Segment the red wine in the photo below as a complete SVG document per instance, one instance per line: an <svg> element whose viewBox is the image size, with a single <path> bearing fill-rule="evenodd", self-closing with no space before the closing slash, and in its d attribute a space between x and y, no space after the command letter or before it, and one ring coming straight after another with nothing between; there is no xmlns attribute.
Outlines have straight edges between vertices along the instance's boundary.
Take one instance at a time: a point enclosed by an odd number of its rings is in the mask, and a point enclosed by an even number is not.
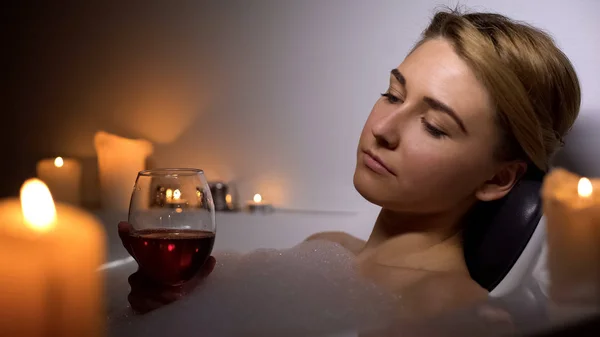
<svg viewBox="0 0 600 337"><path fill-rule="evenodd" d="M165 229L136 230L130 234L130 240L133 256L138 263L141 271L158 282L171 285L178 285L192 278L199 270L211 254L215 238L215 233L197 230Z"/></svg>

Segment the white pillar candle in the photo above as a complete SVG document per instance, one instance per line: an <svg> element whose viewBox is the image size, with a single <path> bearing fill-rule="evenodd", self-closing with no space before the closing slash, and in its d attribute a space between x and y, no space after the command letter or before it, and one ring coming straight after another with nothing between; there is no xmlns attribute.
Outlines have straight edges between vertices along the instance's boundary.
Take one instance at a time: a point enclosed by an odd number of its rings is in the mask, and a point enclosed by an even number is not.
<svg viewBox="0 0 600 337"><path fill-rule="evenodd" d="M90 214L67 204L54 204L50 193L45 184L37 179L31 179L24 184L21 190L21 199L11 198L0 201L0 330L2 335L11 336L54 336L77 337L82 336L99 337L104 334L104 318L102 274L97 271L104 259L104 235L101 224Z"/></svg>
<svg viewBox="0 0 600 337"><path fill-rule="evenodd" d="M547 175L544 181L542 192L544 211L547 221L548 255L548 263L550 275L550 296L556 303L587 304L596 304L600 302L600 180L581 177L562 169L555 169Z"/></svg>
<svg viewBox="0 0 600 337"><path fill-rule="evenodd" d="M138 172L144 170L147 157L153 152L153 147L151 143L145 140L139 139L128 139L101 131L96 133L94 141L98 159L98 166L99 172L102 208L112 210L123 211L127 211L136 177Z"/></svg>
<svg viewBox="0 0 600 337"><path fill-rule="evenodd" d="M76 159L58 157L40 160L37 164L37 177L45 182L53 196L54 200L69 203L76 206L80 204L81 184L81 164Z"/></svg>

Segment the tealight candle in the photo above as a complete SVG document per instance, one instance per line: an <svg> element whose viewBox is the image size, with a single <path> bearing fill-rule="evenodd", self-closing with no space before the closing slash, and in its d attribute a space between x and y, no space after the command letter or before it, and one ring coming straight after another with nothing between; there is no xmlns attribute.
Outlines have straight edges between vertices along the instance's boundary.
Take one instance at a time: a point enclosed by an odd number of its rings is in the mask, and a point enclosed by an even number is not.
<svg viewBox="0 0 600 337"><path fill-rule="evenodd" d="M101 224L92 216L86 212L66 204L54 204L52 197L46 185L38 179L30 179L21 188L21 199L11 198L0 201L0 290L0 331L7 336L64 336L68 337L83 336L99 337L103 335L104 309L102 303L102 275L96 271L104 260L104 236Z"/></svg>
<svg viewBox="0 0 600 337"><path fill-rule="evenodd" d="M547 219L548 261L550 276L550 296L556 303L599 303L600 299L600 180L596 180L578 176L563 169L555 169L547 175L544 181L542 192L544 212Z"/></svg>
<svg viewBox="0 0 600 337"><path fill-rule="evenodd" d="M166 191L165 196L165 200L166 204L170 207L179 208L184 207L187 205L187 201L181 197L181 193L180 189L170 189L169 187Z"/></svg>
<svg viewBox="0 0 600 337"><path fill-rule="evenodd" d="M264 200L263 199L261 195L257 193L253 196L253 200L248 202L247 205L249 211L252 212L268 212L273 211L273 207Z"/></svg>
<svg viewBox="0 0 600 337"><path fill-rule="evenodd" d="M46 183L52 195L54 200L69 203L73 205L80 205L81 164L76 159L57 157L40 160L37 164L37 177Z"/></svg>

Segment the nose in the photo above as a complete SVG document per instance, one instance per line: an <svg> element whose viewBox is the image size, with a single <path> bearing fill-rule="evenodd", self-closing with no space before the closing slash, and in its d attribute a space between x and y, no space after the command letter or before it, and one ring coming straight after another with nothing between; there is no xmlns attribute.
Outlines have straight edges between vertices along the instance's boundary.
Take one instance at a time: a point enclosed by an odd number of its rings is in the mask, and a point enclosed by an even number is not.
<svg viewBox="0 0 600 337"><path fill-rule="evenodd" d="M394 150L399 146L401 137L400 138L401 126L401 115L402 113L398 110L386 115L381 118L373 125L371 130L374 137L378 145L382 147L390 150Z"/></svg>

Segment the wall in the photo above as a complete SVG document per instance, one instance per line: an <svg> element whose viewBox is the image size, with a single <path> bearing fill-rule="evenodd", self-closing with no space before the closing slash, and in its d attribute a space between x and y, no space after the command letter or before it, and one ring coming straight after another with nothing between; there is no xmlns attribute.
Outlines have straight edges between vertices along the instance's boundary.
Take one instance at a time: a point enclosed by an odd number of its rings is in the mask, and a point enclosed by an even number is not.
<svg viewBox="0 0 600 337"><path fill-rule="evenodd" d="M1 195L16 194L23 179L34 174L35 161L42 157L59 155L81 157L87 164L87 201L94 202L93 157L92 134L100 129L130 137L143 137L155 142L154 166L204 167L210 180L235 180L244 200L259 192L282 207L298 209L357 211L372 209L355 191L351 183L358 135L373 103L386 88L390 69L397 66L417 38L437 4L456 1L341 1L266 1L228 0L163 5L155 3L82 4L13 9L10 31L14 45L7 49L12 61L8 76L11 84L9 103L1 137L3 143ZM460 1L476 10L494 10L549 30L575 65L583 85L583 104L586 123L600 125L600 63L596 61L600 50L599 0L551 1L480 1ZM577 148L584 149L582 156L595 159L584 164L590 173L600 174L600 157L588 155L594 149L583 139Z"/></svg>

